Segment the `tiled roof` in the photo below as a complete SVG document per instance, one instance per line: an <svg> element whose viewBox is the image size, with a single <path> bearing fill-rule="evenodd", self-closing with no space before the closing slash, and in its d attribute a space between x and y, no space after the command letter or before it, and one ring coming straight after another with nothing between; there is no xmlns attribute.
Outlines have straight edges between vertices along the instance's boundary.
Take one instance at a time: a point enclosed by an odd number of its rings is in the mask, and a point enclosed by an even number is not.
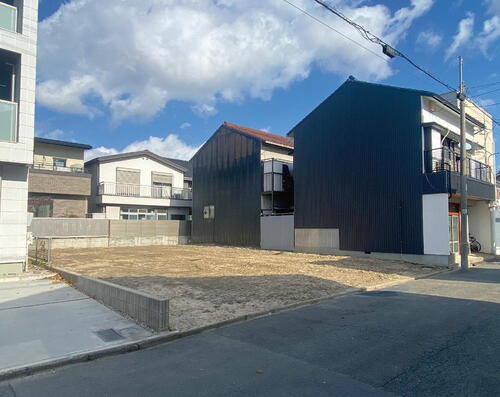
<svg viewBox="0 0 500 397"><path fill-rule="evenodd" d="M284 136L268 133L264 131L237 125L229 122L224 122L224 126L226 126L242 133L248 135L255 137L265 142L272 143L290 148L294 148L294 142L288 138Z"/></svg>

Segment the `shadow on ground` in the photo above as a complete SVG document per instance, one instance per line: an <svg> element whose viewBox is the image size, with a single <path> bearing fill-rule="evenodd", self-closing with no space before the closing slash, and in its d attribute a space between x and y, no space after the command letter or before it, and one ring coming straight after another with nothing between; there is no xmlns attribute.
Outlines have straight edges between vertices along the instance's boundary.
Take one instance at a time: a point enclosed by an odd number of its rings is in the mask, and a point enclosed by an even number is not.
<svg viewBox="0 0 500 397"><path fill-rule="evenodd" d="M286 306L317 299L330 297L342 292L352 290L350 286L337 282L315 277L302 275L264 275L262 276L181 277L148 276L140 277L123 277L103 278L103 280L170 299L170 326L174 329L185 330L215 323L246 315L275 309Z"/></svg>
<svg viewBox="0 0 500 397"><path fill-rule="evenodd" d="M461 281L469 281L463 291L460 282L454 282L455 273L408 283L403 292L396 287L385 290L392 293L371 292L347 296L210 331L146 350L67 367L33 377L18 379L0 386L23 396L91 396L118 395L123 397L163 395L167 389L171 395L194 396L252 395L265 396L378 396L388 392L403 396L496 396L500 387L500 339L497 334L500 327L500 286L497 282L475 282L474 278L484 279L486 273L473 269ZM452 298L434 295L442 289L454 290L458 297ZM473 300L477 294L489 295L489 301ZM499 279L500 270L493 269L492 278Z"/></svg>

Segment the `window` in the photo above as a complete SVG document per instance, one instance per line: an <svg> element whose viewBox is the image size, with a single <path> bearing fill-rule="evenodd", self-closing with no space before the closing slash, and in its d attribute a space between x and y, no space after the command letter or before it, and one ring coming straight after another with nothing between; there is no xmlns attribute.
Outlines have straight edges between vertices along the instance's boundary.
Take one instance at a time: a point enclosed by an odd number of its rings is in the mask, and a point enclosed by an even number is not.
<svg viewBox="0 0 500 397"><path fill-rule="evenodd" d="M116 168L116 194L121 196L136 197L140 197L140 170L131 169L123 168Z"/></svg>
<svg viewBox="0 0 500 397"><path fill-rule="evenodd" d="M15 78L13 65L7 62L0 62L0 100L13 101L14 81Z"/></svg>
<svg viewBox="0 0 500 397"><path fill-rule="evenodd" d="M176 214L172 214L171 216L171 220L178 220L183 221L187 218L186 217L185 215Z"/></svg>
<svg viewBox="0 0 500 397"><path fill-rule="evenodd" d="M163 209L146 208L132 207L122 207L120 213L121 219L126 220L167 220L168 218L167 210L163 208Z"/></svg>
<svg viewBox="0 0 500 397"><path fill-rule="evenodd" d="M60 167L65 168L66 166L66 159L54 158L54 167L56 168Z"/></svg>

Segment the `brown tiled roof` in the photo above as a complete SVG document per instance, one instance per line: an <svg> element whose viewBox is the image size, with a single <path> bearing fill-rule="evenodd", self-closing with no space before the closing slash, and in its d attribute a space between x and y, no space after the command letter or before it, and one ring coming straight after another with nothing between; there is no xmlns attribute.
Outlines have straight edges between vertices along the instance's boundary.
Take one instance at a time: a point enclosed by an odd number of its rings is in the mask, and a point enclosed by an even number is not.
<svg viewBox="0 0 500 397"><path fill-rule="evenodd" d="M229 122L224 122L224 125L228 127L238 131L244 134L252 136L257 138L262 141L283 146L290 148L294 148L294 142L288 138L284 136L268 133L264 131L237 125Z"/></svg>

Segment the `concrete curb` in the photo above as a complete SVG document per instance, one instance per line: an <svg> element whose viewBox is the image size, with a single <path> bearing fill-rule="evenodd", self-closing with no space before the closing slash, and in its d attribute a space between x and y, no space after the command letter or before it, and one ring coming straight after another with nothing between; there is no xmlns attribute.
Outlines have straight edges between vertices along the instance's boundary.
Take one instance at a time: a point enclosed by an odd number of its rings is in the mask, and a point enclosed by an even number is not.
<svg viewBox="0 0 500 397"><path fill-rule="evenodd" d="M67 356L2 371L0 371L0 382L11 379L23 376L29 376L37 373L71 364L86 362L106 357L149 348L154 346L197 334L235 324L277 313L300 308L325 301L358 293L372 291L420 279L428 278L441 273L454 271L449 269L443 269L426 275L402 280L393 281L371 287L361 288L351 288L332 295L300 302L267 310L249 314L237 317L216 323L181 332L177 331L167 332L142 339L107 348L73 354Z"/></svg>
<svg viewBox="0 0 500 397"><path fill-rule="evenodd" d="M368 287L363 288L363 290L368 292L403 284L417 280L430 278L436 275L444 273L456 271L454 270L456 269L444 268L427 274L422 276L410 277L406 279L400 280L394 280Z"/></svg>
<svg viewBox="0 0 500 397"><path fill-rule="evenodd" d="M73 353L68 355L31 364L25 366L21 366L0 371L0 382L22 376L28 376L40 372L71 364L89 361L108 356L120 354L144 349L155 345L161 343L177 339L178 332L175 331L152 336L135 341L128 342L118 345L104 348L81 352Z"/></svg>

